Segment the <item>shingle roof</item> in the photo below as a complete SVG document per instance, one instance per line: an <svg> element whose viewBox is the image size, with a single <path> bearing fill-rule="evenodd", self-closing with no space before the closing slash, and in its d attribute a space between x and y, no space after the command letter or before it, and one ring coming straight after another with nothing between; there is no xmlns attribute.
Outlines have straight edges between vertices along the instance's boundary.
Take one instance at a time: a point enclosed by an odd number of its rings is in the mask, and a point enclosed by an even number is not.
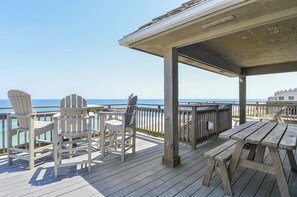
<svg viewBox="0 0 297 197"><path fill-rule="evenodd" d="M143 29L151 25L160 21L168 18L184 11L192 7L207 1L210 1L208 0L191 0L187 2L182 4L181 6L170 11L165 14L160 16L153 19L148 23L140 27L139 27L138 31L139 30Z"/></svg>

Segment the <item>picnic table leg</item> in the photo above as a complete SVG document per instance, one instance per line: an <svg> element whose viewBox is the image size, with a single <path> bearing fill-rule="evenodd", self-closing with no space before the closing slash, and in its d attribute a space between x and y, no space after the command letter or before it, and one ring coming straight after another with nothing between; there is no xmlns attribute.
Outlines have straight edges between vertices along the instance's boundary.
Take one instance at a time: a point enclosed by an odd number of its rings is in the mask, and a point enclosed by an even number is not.
<svg viewBox="0 0 297 197"><path fill-rule="evenodd" d="M257 152L256 153L255 160L254 161L259 163L263 163L264 153L265 155L265 150L266 146L258 145Z"/></svg>
<svg viewBox="0 0 297 197"><path fill-rule="evenodd" d="M279 189L281 196L286 197L287 197L291 196L289 190L286 178L282 164L282 162L279 155L278 149L274 147L268 147L272 161L272 166L273 166L277 181Z"/></svg>
<svg viewBox="0 0 297 197"><path fill-rule="evenodd" d="M210 178L211 180L212 173L214 170L215 164L215 160L212 158L208 158L208 160L206 172L203 179L202 184L205 186L209 186Z"/></svg>
<svg viewBox="0 0 297 197"><path fill-rule="evenodd" d="M291 168L293 172L297 172L297 167L293 152L292 150L286 150L287 154L291 167Z"/></svg>
<svg viewBox="0 0 297 197"><path fill-rule="evenodd" d="M232 155L229 166L230 178L230 180L232 180L234 173L240 159L241 153L244 146L244 141L240 140L238 140L236 144L234 153Z"/></svg>
<svg viewBox="0 0 297 197"><path fill-rule="evenodd" d="M229 173L228 173L225 161L220 161L222 160L218 161L219 165L219 168L223 184L225 193L231 196L232 196L232 191L230 181Z"/></svg>
<svg viewBox="0 0 297 197"><path fill-rule="evenodd" d="M258 146L254 144L250 144L249 147L249 153L247 159L250 160L254 160L255 154L257 147Z"/></svg>

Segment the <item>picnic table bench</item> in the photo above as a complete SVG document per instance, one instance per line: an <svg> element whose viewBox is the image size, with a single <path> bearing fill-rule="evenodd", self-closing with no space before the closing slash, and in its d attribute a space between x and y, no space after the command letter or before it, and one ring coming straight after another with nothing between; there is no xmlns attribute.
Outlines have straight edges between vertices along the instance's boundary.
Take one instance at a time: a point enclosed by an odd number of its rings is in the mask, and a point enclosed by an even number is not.
<svg viewBox="0 0 297 197"><path fill-rule="evenodd" d="M236 142L236 140L228 140L228 141L224 143L205 153L204 156L208 158L207 168L202 183L203 185L208 186L213 172L215 169L221 176L221 178L223 183L224 189L226 194L231 195L232 195L232 191L230 182L230 178L226 163L228 161L229 161L235 148ZM218 165L218 167L215 166Z"/></svg>
<svg viewBox="0 0 297 197"><path fill-rule="evenodd" d="M271 174L276 176L277 181L281 195L282 196L291 196L286 179L281 158L280 160L279 149L286 150L290 165L293 172L297 172L297 167L293 152L296 148L297 140L297 125L290 125L282 123L264 122L260 122L254 121L252 122L248 122L239 126L226 131L220 134L219 137L222 138L231 139L236 141L234 152L232 154L228 168L229 169L230 179L231 180L237 167L240 166L247 168L252 169ZM251 156L255 152L255 156L249 159L240 157L245 144L250 144L250 150ZM264 164L263 159L266 147L267 147L272 161L271 165ZM230 154L229 150L226 154Z"/></svg>

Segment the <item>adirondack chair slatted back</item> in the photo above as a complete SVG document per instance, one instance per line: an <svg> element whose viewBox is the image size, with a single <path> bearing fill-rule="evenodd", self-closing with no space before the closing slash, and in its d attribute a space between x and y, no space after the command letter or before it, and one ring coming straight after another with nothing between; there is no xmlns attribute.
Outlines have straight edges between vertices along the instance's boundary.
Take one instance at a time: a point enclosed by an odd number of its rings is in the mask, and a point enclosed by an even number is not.
<svg viewBox="0 0 297 197"><path fill-rule="evenodd" d="M286 111L287 107L288 106L285 106L281 108L278 112L274 114L272 122L273 121L275 121L279 123L284 123L284 121L282 117L282 114Z"/></svg>
<svg viewBox="0 0 297 197"><path fill-rule="evenodd" d="M130 95L128 99L128 102L126 110L127 115L125 117L125 125L132 125L134 120L135 110L136 112L136 106L138 98L137 96Z"/></svg>
<svg viewBox="0 0 297 197"><path fill-rule="evenodd" d="M133 98L134 94L132 93L128 98L127 106L128 105L129 105L130 100Z"/></svg>
<svg viewBox="0 0 297 197"><path fill-rule="evenodd" d="M12 90L8 91L8 97L10 101L14 111L16 115L27 115L32 113L32 104L31 97L28 93L18 90ZM28 130L29 128L29 121L31 121L27 118L18 118L18 123L20 128L24 130Z"/></svg>
<svg viewBox="0 0 297 197"><path fill-rule="evenodd" d="M87 115L87 104L86 100L82 98L82 97L75 94L71 94L62 99L60 103L61 123L61 132L64 133L77 133L86 132L87 130L87 121L85 118Z"/></svg>

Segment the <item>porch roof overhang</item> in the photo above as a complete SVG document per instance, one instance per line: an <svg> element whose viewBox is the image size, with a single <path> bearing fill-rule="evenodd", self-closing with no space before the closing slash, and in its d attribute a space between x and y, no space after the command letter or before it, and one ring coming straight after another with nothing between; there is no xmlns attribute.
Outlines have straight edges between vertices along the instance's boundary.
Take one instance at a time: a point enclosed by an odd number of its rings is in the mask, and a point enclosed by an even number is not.
<svg viewBox="0 0 297 197"><path fill-rule="evenodd" d="M174 10L167 14L154 20L136 31L126 36L119 40L120 45L128 47L148 53L163 57L165 51L169 48L177 48L179 62L228 76L233 77L243 75L253 75L297 71L297 1L287 0L211 0L196 0L197 3L187 8L182 7L177 11Z"/></svg>

